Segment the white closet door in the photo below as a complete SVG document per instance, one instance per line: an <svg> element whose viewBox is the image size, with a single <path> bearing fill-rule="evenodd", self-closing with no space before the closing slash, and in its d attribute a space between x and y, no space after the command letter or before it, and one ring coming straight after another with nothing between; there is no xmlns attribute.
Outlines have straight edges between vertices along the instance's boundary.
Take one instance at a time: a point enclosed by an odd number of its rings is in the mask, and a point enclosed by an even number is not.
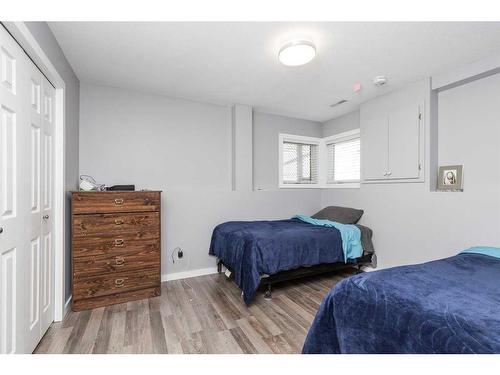
<svg viewBox="0 0 500 375"><path fill-rule="evenodd" d="M0 353L13 353L24 352L25 345L24 318L28 307L26 295L29 287L26 283L25 275L28 271L28 253L29 247L27 218L28 202L26 198L28 180L28 176L25 172L27 166L28 134L29 113L26 109L25 99L28 94L27 86L23 82L27 80L25 55L8 33L0 26L0 229L0 296Z"/></svg>
<svg viewBox="0 0 500 375"><path fill-rule="evenodd" d="M41 275L42 242L41 233L41 204L40 200L41 190L41 162L42 152L41 145L42 123L41 106L42 76L36 67L29 66L29 87L30 85L29 107L26 107L29 113L30 117L28 125L29 135L28 148L29 166L26 170L29 174L28 178L29 198L28 226L29 234L29 266L25 269L26 283L29 287L28 291L28 309L25 314L26 346L26 351L32 351L37 343L40 335L41 325L40 313ZM27 97L24 102L27 103Z"/></svg>
<svg viewBox="0 0 500 375"><path fill-rule="evenodd" d="M365 181L386 179L386 174L388 170L388 123L386 115L371 119L363 120L361 128L361 146L362 168L362 177Z"/></svg>
<svg viewBox="0 0 500 375"><path fill-rule="evenodd" d="M388 116L389 132L389 173L388 178L393 179L416 179L420 177L420 169L419 165L420 159L420 118L419 120L420 109L418 105L409 105L391 111Z"/></svg>
<svg viewBox="0 0 500 375"><path fill-rule="evenodd" d="M9 34L0 26L0 223L0 298L0 353L32 353L53 318L53 265L54 261L52 220L53 194L53 134L54 90ZM45 223L42 215L50 215Z"/></svg>
<svg viewBox="0 0 500 375"><path fill-rule="evenodd" d="M54 220L53 216L54 200L54 130L55 90L45 78L43 78L42 87L43 91L42 122L42 179L42 190L43 196L41 208L42 208L42 223L41 232L42 236L41 277L41 329L42 335L47 330L54 319L54 309L53 302L54 280L53 274L54 270L54 239L53 226Z"/></svg>

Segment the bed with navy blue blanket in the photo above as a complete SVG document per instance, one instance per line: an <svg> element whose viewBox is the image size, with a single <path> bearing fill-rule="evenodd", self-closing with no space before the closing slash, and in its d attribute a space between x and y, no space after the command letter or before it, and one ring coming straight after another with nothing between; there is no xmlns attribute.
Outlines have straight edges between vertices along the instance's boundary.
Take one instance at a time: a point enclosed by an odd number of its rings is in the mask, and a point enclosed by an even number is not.
<svg viewBox="0 0 500 375"><path fill-rule="evenodd" d="M305 341L302 353L500 353L500 248L486 248L478 247L469 249L453 257L417 265L404 266L357 275L343 280L332 289L323 301Z"/></svg>
<svg viewBox="0 0 500 375"><path fill-rule="evenodd" d="M215 256L234 272L234 279L236 283L242 290L245 303L249 305L259 286L262 275L273 275L282 271L297 269L301 267L329 263L350 262L361 256L363 251L360 240L360 231L355 225L341 224L326 220L318 220L301 215L288 220L267 221L229 222L218 225L213 231L209 253Z"/></svg>

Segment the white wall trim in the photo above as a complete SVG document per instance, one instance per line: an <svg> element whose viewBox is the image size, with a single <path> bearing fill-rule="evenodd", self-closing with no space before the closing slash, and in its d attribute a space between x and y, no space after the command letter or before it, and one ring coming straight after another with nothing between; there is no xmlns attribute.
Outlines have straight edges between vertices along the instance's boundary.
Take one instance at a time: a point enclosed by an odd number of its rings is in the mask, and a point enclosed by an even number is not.
<svg viewBox="0 0 500 375"><path fill-rule="evenodd" d="M54 221L54 230L55 236L54 247L55 253L54 276L54 321L60 321L64 318L65 310L65 252L65 223L66 219L65 210L65 120L65 83L52 63L29 30L24 22L4 22L4 24L17 41L55 87L55 144L54 209L55 216Z"/></svg>
<svg viewBox="0 0 500 375"><path fill-rule="evenodd" d="M326 183L328 184L322 188L335 189L359 189L361 185L361 183L359 182L350 182L346 183Z"/></svg>
<svg viewBox="0 0 500 375"><path fill-rule="evenodd" d="M213 274L217 273L217 267L208 267L210 268L206 268L193 270L161 275L161 280L162 282L189 278Z"/></svg>
<svg viewBox="0 0 500 375"><path fill-rule="evenodd" d="M352 139L359 138L360 136L360 128L359 128L347 131L323 138L323 140L327 145L329 144L336 143L349 140Z"/></svg>

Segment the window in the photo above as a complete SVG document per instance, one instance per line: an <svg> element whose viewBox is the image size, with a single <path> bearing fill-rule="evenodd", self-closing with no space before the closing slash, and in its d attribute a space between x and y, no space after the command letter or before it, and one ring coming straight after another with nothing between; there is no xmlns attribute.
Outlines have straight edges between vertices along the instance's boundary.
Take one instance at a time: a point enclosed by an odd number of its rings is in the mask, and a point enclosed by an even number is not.
<svg viewBox="0 0 500 375"><path fill-rule="evenodd" d="M294 185L300 185L304 184L315 185L319 183L319 146L320 140L315 138L284 135L280 135L280 157L281 163L280 186L286 185L291 188Z"/></svg>
<svg viewBox="0 0 500 375"><path fill-rule="evenodd" d="M360 139L359 130L342 133L325 139L327 151L327 184L337 184L359 182L360 180Z"/></svg>
<svg viewBox="0 0 500 375"><path fill-rule="evenodd" d="M303 187L314 188L354 188L359 187L360 177L360 133L358 129L325 138L317 138L280 134L279 157L280 163L279 184L281 188Z"/></svg>
<svg viewBox="0 0 500 375"><path fill-rule="evenodd" d="M328 183L360 182L360 138L355 139L327 144L328 166Z"/></svg>
<svg viewBox="0 0 500 375"><path fill-rule="evenodd" d="M283 182L289 184L312 183L316 183L318 175L317 164L317 145L295 143L289 142L284 142L283 147Z"/></svg>

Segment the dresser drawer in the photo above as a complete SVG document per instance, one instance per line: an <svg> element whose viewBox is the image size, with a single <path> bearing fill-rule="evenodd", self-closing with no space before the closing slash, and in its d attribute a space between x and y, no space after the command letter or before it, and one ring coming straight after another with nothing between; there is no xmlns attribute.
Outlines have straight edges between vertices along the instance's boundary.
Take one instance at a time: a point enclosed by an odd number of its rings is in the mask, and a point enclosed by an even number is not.
<svg viewBox="0 0 500 375"><path fill-rule="evenodd" d="M160 192L80 192L72 194L72 209L74 215L83 214L104 213L127 212L144 212L159 211L160 207Z"/></svg>
<svg viewBox="0 0 500 375"><path fill-rule="evenodd" d="M160 224L160 214L157 212L146 213L110 214L86 215L75 215L73 219L73 236L76 238L97 236L102 237L104 234L112 236L127 232L136 233L143 233L158 229Z"/></svg>
<svg viewBox="0 0 500 375"><path fill-rule="evenodd" d="M73 298L77 300L103 296L130 291L148 288L156 287L160 285L160 273L158 269L153 270L140 270L128 272L118 272L113 274L98 276L80 280L73 285Z"/></svg>
<svg viewBox="0 0 500 375"><path fill-rule="evenodd" d="M74 282L78 282L83 279L93 276L99 276L107 274L112 274L120 272L126 272L144 269L159 269L160 265L160 249L156 246L150 246L138 251L133 251L126 253L112 256L106 255L101 256L79 257L74 258L73 267L73 278Z"/></svg>
<svg viewBox="0 0 500 375"><path fill-rule="evenodd" d="M78 238L73 238L73 258L96 256L107 256L111 257L119 255L135 253L143 251L160 251L159 231L148 231L145 235L125 233L115 236L97 236Z"/></svg>

